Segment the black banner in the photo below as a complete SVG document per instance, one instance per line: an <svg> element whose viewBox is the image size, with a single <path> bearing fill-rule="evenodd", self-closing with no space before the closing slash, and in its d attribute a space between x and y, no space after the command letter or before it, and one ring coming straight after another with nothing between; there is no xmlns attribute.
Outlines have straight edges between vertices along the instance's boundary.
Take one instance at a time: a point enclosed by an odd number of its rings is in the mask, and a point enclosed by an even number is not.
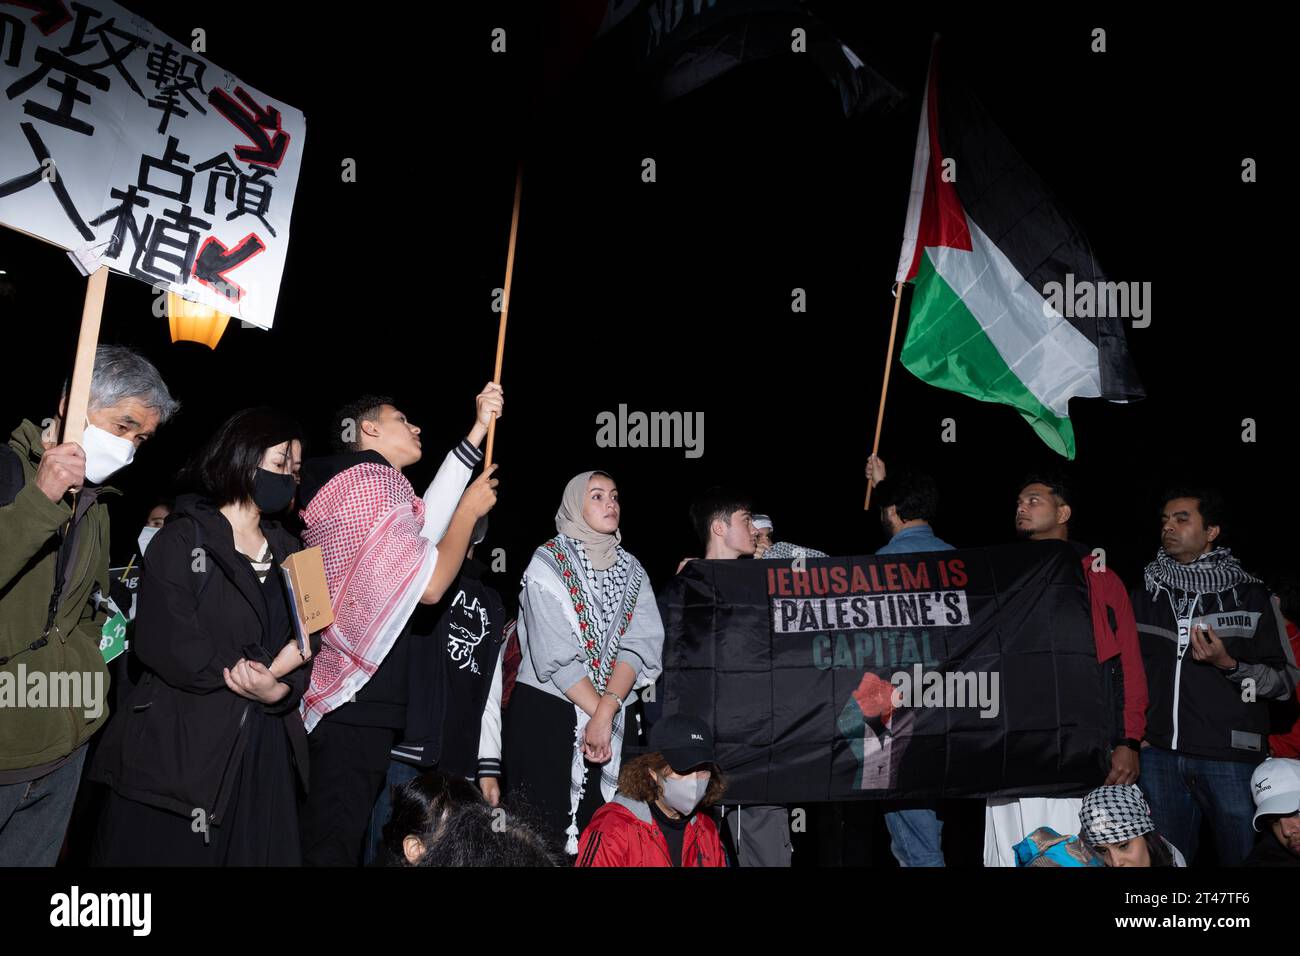
<svg viewBox="0 0 1300 956"><path fill-rule="evenodd" d="M1001 547L928 553L780 561L692 561L666 588L661 601L666 630L664 713L689 712L712 722L720 765L729 779L728 800L745 803L1077 793L1102 782L1115 729L1116 692L1096 658L1087 591L1079 559L1065 542L1028 542Z"/></svg>

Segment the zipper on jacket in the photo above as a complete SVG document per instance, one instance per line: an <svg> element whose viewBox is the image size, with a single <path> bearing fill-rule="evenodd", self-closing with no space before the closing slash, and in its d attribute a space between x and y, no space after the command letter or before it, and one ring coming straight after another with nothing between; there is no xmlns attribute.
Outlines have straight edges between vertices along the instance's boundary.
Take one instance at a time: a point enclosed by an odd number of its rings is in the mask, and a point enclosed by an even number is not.
<svg viewBox="0 0 1300 956"><path fill-rule="evenodd" d="M701 827L697 817L693 817L685 829L694 836L694 846L696 853L696 867L704 867L704 855L701 834ZM685 866L688 855L688 847L684 836L683 842L682 865Z"/></svg>
<svg viewBox="0 0 1300 956"><path fill-rule="evenodd" d="M235 752L238 748L252 701L246 701L239 723L235 742L232 748L231 756L228 760L214 798L214 808L208 815L208 825L218 825L220 821L215 807L216 803L220 801L222 792L226 783L226 779L231 770L231 761ZM207 836L205 832L205 845L207 841Z"/></svg>
<svg viewBox="0 0 1300 956"><path fill-rule="evenodd" d="M1171 749L1176 752L1178 748L1179 734L1179 715L1181 680L1181 668L1186 652L1190 645L1191 622L1195 617L1200 598L1199 594L1195 595L1189 608L1186 624L1186 643L1184 639L1184 624L1179 615L1171 593L1166 591L1178 630L1178 642L1176 648L1176 662L1173 705L1173 729L1171 741Z"/></svg>
<svg viewBox="0 0 1300 956"><path fill-rule="evenodd" d="M1178 747L1179 731L1179 709L1181 674L1181 669L1183 658L1180 654L1176 662L1173 704L1173 728L1171 742L1171 749L1176 752Z"/></svg>

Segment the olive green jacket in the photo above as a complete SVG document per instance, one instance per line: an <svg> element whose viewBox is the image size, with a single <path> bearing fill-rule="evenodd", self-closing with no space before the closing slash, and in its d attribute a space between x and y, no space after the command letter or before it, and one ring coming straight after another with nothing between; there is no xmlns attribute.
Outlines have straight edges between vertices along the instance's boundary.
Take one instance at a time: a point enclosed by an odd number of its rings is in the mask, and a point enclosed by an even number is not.
<svg viewBox="0 0 1300 956"><path fill-rule="evenodd" d="M62 594L54 628L43 646L22 650L42 638L53 592L60 530L72 517L70 496L55 504L35 485L34 477L44 451L39 427L26 419L11 435L8 446L20 461L25 482L11 502L0 507L0 659L12 658L0 667L0 771L36 767L65 757L85 743L107 720L109 677L99 648L100 632L106 615L92 610L91 594L98 588L108 594L109 518L104 496L118 491L103 485L95 503L88 508L78 532L76 565ZM96 714L88 716L94 686L101 692ZM0 446L0 456L12 457Z"/></svg>

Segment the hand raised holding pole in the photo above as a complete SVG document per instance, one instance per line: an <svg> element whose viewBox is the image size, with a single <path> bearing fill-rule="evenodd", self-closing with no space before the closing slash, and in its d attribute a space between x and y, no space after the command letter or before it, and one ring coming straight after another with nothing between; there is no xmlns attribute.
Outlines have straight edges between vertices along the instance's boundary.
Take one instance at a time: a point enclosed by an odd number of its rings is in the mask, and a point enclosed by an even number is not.
<svg viewBox="0 0 1300 956"><path fill-rule="evenodd" d="M872 451L872 458L877 460L883 423L885 403L892 369L892 358L895 344L903 287L903 282L895 282L894 295L895 299L884 374L876 428ZM872 489L877 479L869 474L869 482L864 503L864 510L869 509Z"/></svg>
<svg viewBox="0 0 1300 956"><path fill-rule="evenodd" d="M467 437L470 443L477 447L489 432L495 420L503 414L504 396L502 387L494 382L489 382L475 398L476 414L475 421Z"/></svg>

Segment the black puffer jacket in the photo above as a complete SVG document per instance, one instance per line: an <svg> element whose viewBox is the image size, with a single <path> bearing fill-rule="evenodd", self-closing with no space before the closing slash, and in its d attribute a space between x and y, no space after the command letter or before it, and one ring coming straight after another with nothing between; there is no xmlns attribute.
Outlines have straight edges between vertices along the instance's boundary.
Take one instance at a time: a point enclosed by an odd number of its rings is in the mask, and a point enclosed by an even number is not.
<svg viewBox="0 0 1300 956"><path fill-rule="evenodd" d="M108 724L91 771L91 778L112 786L122 796L188 816L202 808L214 825L222 821L249 736L251 719L275 720L288 735L302 785L307 781L306 733L297 707L310 677L310 664L298 668L282 679L292 690L275 705L264 705L231 692L222 673L245 656L244 645L261 644L271 656L291 637L287 595L282 606L272 608L247 559L235 551L232 527L211 502L191 494L180 498L165 527L153 538L144 561L131 653L137 656L144 675L129 697L125 709ZM270 574L279 576L278 563L303 546L275 522L264 520L261 527L276 560Z"/></svg>

